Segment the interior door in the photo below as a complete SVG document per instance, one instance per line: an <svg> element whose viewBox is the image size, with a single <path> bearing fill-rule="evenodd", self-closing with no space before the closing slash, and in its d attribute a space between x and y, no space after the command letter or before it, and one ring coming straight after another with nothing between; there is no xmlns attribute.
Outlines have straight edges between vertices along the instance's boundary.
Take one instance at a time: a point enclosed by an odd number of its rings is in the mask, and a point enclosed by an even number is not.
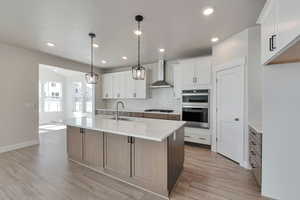
<svg viewBox="0 0 300 200"><path fill-rule="evenodd" d="M244 86L243 71L241 66L228 69L217 72L217 139L217 152L241 164L243 157L243 112Z"/></svg>

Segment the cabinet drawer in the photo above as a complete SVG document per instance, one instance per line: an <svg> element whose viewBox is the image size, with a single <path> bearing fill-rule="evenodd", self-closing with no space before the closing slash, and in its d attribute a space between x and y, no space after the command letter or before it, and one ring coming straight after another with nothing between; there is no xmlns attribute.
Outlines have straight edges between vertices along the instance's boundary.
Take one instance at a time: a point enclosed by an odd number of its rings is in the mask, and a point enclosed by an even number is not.
<svg viewBox="0 0 300 200"><path fill-rule="evenodd" d="M168 119L168 115L167 114L163 114L151 113L144 113L144 118L160 119L164 119L167 120Z"/></svg>
<svg viewBox="0 0 300 200"><path fill-rule="evenodd" d="M211 135L209 134L201 133L185 132L185 141L198 143L202 144L211 145Z"/></svg>
<svg viewBox="0 0 300 200"><path fill-rule="evenodd" d="M184 140L188 142L198 143L200 144L211 145L211 141L210 137L199 137L185 136Z"/></svg>
<svg viewBox="0 0 300 200"><path fill-rule="evenodd" d="M131 117L142 117L140 118L144 117L144 113L134 112L132 112L128 115Z"/></svg>

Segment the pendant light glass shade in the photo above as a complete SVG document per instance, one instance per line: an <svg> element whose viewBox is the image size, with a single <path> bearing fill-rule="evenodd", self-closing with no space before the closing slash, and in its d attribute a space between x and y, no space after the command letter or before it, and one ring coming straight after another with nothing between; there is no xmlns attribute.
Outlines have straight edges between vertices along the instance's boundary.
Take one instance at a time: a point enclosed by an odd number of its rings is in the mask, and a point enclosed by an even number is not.
<svg viewBox="0 0 300 200"><path fill-rule="evenodd" d="M141 67L140 60L140 40L141 34L137 34L138 38L138 65L133 67L132 68L132 78L135 80L143 80L145 79L146 71L144 67L142 65ZM135 18L136 22L137 20L138 26L138 30L136 30L140 33L141 33L140 26L140 22L143 21L143 16L139 15L135 16Z"/></svg>
<svg viewBox="0 0 300 200"><path fill-rule="evenodd" d="M99 75L97 73L93 72L88 72L90 73L86 73L85 76L85 77L87 84L97 84L97 83L99 79Z"/></svg>
<svg viewBox="0 0 300 200"><path fill-rule="evenodd" d="M97 36L93 33L89 33L89 35L91 39L91 72L85 74L85 77L87 84L97 84L98 80L99 80L99 76L98 74L94 72L93 59L94 52L92 51L94 50L93 47L93 39Z"/></svg>
<svg viewBox="0 0 300 200"><path fill-rule="evenodd" d="M144 80L145 78L145 68L142 66L136 66L132 68L132 76L134 80Z"/></svg>

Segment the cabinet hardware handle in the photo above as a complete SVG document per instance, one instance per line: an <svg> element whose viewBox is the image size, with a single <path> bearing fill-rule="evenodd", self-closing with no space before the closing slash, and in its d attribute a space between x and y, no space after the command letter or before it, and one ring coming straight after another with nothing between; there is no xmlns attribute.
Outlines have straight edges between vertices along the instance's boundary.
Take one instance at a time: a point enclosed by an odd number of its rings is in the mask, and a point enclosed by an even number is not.
<svg viewBox="0 0 300 200"><path fill-rule="evenodd" d="M272 35L271 40L272 38L272 47L271 45L272 51L276 49L275 41L276 37L276 35Z"/></svg>
<svg viewBox="0 0 300 200"><path fill-rule="evenodd" d="M206 140L206 138L200 138L198 139L205 140Z"/></svg>
<svg viewBox="0 0 300 200"><path fill-rule="evenodd" d="M273 51L272 46L272 37L270 37L269 40L269 51Z"/></svg>

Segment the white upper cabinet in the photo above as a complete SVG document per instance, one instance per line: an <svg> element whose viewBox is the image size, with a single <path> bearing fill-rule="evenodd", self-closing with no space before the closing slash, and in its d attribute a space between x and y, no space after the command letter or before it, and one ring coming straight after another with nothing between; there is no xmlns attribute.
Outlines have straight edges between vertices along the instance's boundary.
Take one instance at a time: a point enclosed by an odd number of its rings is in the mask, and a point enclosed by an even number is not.
<svg viewBox="0 0 300 200"><path fill-rule="evenodd" d="M131 71L127 71L123 72L109 73L102 75L103 98L108 99L126 99L124 98L130 99L128 98L137 99L144 99L148 98L147 75L145 80L134 80L132 77Z"/></svg>
<svg viewBox="0 0 300 200"><path fill-rule="evenodd" d="M192 59L184 60L180 60L179 63L174 65L174 90L176 97L180 97L181 91L182 90L200 89L205 88L210 88L211 84L211 57L201 57Z"/></svg>
<svg viewBox="0 0 300 200"><path fill-rule="evenodd" d="M274 56L278 49L277 44L278 35L277 32L277 6L276 1L278 0L273 0L268 2L264 9L265 9L264 14L261 21L261 55L262 63L266 63L267 62Z"/></svg>
<svg viewBox="0 0 300 200"><path fill-rule="evenodd" d="M109 73L107 74L103 74L102 77L102 97L107 99L108 98L113 98L113 74Z"/></svg>
<svg viewBox="0 0 300 200"><path fill-rule="evenodd" d="M126 76L125 72L117 72L119 73L114 73L112 74L113 80L113 98L125 98L126 94L126 87L125 89L126 83Z"/></svg>
<svg viewBox="0 0 300 200"><path fill-rule="evenodd" d="M298 52L300 47L299 37L300 35L300 12L298 11L300 6L300 0L267 0L267 1L258 20L258 23L261 24L261 56L262 64L269 64L284 63L300 61L300 56Z"/></svg>
<svg viewBox="0 0 300 200"><path fill-rule="evenodd" d="M209 57L204 57L206 58L197 59L195 63L195 70L196 84L198 88L200 88L205 85L210 85L211 81L211 58Z"/></svg>
<svg viewBox="0 0 300 200"><path fill-rule="evenodd" d="M300 34L300 14L299 10L300 6L300 1L298 0L276 0L278 5L277 4L278 10L278 34L279 38L278 42L278 46L283 48L288 45L292 41L296 39Z"/></svg>

